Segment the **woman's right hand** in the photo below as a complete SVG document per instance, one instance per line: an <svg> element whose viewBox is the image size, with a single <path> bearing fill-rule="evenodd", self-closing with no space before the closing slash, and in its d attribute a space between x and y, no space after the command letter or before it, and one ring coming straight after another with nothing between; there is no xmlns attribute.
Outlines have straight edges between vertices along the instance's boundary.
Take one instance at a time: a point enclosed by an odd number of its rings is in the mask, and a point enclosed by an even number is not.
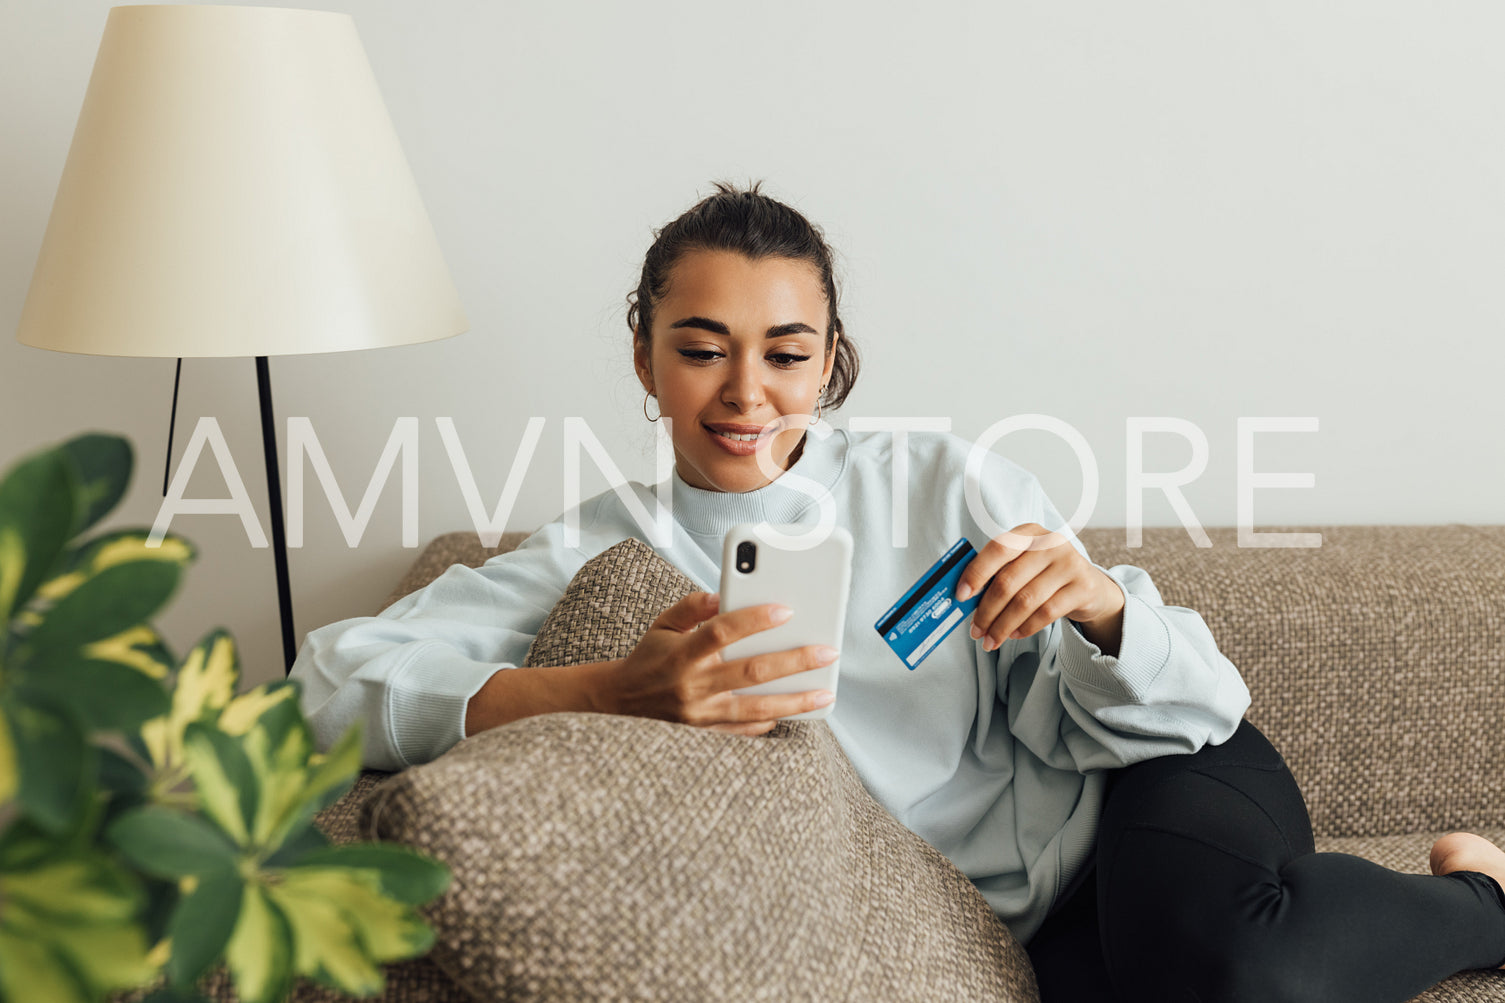
<svg viewBox="0 0 1505 1003"><path fill-rule="evenodd" d="M825 689L782 694L740 695L732 691L829 664L837 658L835 650L812 645L743 658L723 659L722 650L732 642L783 623L790 616L788 608L769 603L719 614L719 595L696 591L661 613L610 678L609 709L615 713L674 721L742 735L758 735L773 729L779 717L803 713L826 705L835 698Z"/></svg>

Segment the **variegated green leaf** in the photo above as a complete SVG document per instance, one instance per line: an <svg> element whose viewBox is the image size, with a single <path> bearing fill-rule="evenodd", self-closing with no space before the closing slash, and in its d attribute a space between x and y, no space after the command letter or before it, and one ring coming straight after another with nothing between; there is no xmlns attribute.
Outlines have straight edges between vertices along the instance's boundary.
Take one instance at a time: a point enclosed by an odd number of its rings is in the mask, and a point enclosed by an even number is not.
<svg viewBox="0 0 1505 1003"><path fill-rule="evenodd" d="M66 958L71 969L80 975L84 983L96 996L114 990L130 988L149 982L159 969L148 958L148 945L143 931L137 923L130 921L107 924L57 924L37 933L46 936L54 952Z"/></svg>
<svg viewBox="0 0 1505 1003"><path fill-rule="evenodd" d="M181 898L170 923L171 955L166 967L171 984L180 988L191 986L223 952L230 939L240 913L244 881L237 872L226 870L203 875L192 892Z"/></svg>
<svg viewBox="0 0 1505 1003"><path fill-rule="evenodd" d="M44 609L58 603L103 571L131 562L158 562L176 565L182 570L197 556L196 548L187 540L174 534L166 534L157 547L148 545L149 530L142 528L127 528L103 533L75 546L60 557L51 576L39 585L33 596Z"/></svg>
<svg viewBox="0 0 1505 1003"><path fill-rule="evenodd" d="M248 819L255 817L256 778L248 758L235 740L201 724L194 723L187 728L183 741L184 758L191 773L199 799L207 815L239 846L248 846L250 834Z"/></svg>
<svg viewBox="0 0 1505 1003"><path fill-rule="evenodd" d="M55 448L31 455L11 468L0 483L0 625L8 624L15 613L24 606L36 589L50 574L71 535L76 507L76 489L71 463Z"/></svg>
<svg viewBox="0 0 1505 1003"><path fill-rule="evenodd" d="M30 1001L47 1001L51 1003L95 1003L93 997L77 976L49 946L0 925L0 998L10 1003L26 1003Z"/></svg>
<svg viewBox="0 0 1505 1003"><path fill-rule="evenodd" d="M260 846L275 845L274 834L284 835L303 800L304 787L309 779L307 765L313 750L312 739L305 727L284 730L279 744L273 747L267 729L254 727L244 738L246 752L257 779L259 797L251 834L252 844Z"/></svg>
<svg viewBox="0 0 1505 1003"><path fill-rule="evenodd" d="M132 919L142 899L139 885L132 875L103 855L72 854L57 858L44 860L26 869L0 872L0 900L6 903L6 913L0 914L8 923L11 909L23 909L33 916L72 924L108 924Z"/></svg>
<svg viewBox="0 0 1505 1003"><path fill-rule="evenodd" d="M119 633L148 619L164 606L180 580L180 567L176 563L152 560L134 560L107 567L88 577L47 609L41 621L28 633L25 642L33 660L39 663L56 657L58 652L75 652L84 645Z"/></svg>
<svg viewBox="0 0 1505 1003"><path fill-rule="evenodd" d="M88 731L133 731L150 719L166 713L170 705L170 695L162 684L132 668L111 662L89 660L76 655L61 657L44 671L27 673L26 684L29 691L46 694L58 705L66 707Z"/></svg>
<svg viewBox="0 0 1505 1003"><path fill-rule="evenodd" d="M189 723L219 714L233 698L240 673L237 651L232 638L221 628L209 634L189 652L178 671L172 695L172 708L168 715L148 722L141 728L141 736L158 770L174 768L183 761L183 734Z"/></svg>
<svg viewBox="0 0 1505 1003"><path fill-rule="evenodd" d="M160 635L148 624L139 624L119 633L88 644L82 650L83 656L91 660L109 662L129 667L154 680L161 681L166 679L175 664L171 654Z"/></svg>
<svg viewBox="0 0 1505 1003"><path fill-rule="evenodd" d="M16 526L0 524L0 628L9 624L12 612L16 607L27 565L27 547L21 532Z"/></svg>
<svg viewBox="0 0 1505 1003"><path fill-rule="evenodd" d="M284 998L292 984L294 967L291 927L279 908L268 898L259 884L253 883L245 887L238 919L226 951L226 961L242 1003L274 1003Z"/></svg>
<svg viewBox="0 0 1505 1003"><path fill-rule="evenodd" d="M277 847L296 828L310 818L331 799L347 789L360 769L361 748L358 729L353 726L328 754L315 754L313 738L306 724L299 718L282 731L282 740L273 747L267 730L255 728L246 737L246 748L259 782L260 801L253 829L253 843L266 847Z"/></svg>
<svg viewBox="0 0 1505 1003"><path fill-rule="evenodd" d="M106 836L141 871L160 878L178 878L190 875L206 875L221 871L235 871L239 858L236 849L217 828L198 816L156 805L150 805L125 812L107 827Z"/></svg>
<svg viewBox="0 0 1505 1003"><path fill-rule="evenodd" d="M289 701L296 703L298 691L295 681L284 680L258 686L251 690L232 699L220 714L217 723L221 731L233 736L243 736L260 721L264 714Z"/></svg>
<svg viewBox="0 0 1505 1003"><path fill-rule="evenodd" d="M359 772L362 761L362 743L359 723L351 726L328 752L313 756L310 762L313 772L308 781L304 797L309 806L316 811L326 807L347 791Z"/></svg>
<svg viewBox="0 0 1505 1003"><path fill-rule="evenodd" d="M176 534L166 533L155 547L149 542L150 530L141 528L127 528L99 534L79 546L74 561L75 568L94 574L123 563L145 560L172 563L184 568L196 558L197 550L191 542Z"/></svg>
<svg viewBox="0 0 1505 1003"><path fill-rule="evenodd" d="M282 896L304 902L318 900L331 906L354 931L359 944L373 961L382 963L413 957L432 946L433 932L413 908L381 895L380 878L376 872L360 869L297 867L288 869L276 889Z"/></svg>
<svg viewBox="0 0 1505 1003"><path fill-rule="evenodd" d="M403 845L392 843L353 843L317 849L303 855L294 862L301 867L338 868L355 868L375 871L379 876L381 892L391 898L409 905L422 905L442 894L451 883L451 872L447 866Z"/></svg>
<svg viewBox="0 0 1505 1003"><path fill-rule="evenodd" d="M133 468L133 454L128 440L115 435L92 433L78 436L58 447L72 464L78 487L78 507L71 535L76 536L97 522L117 504L127 489Z"/></svg>
<svg viewBox="0 0 1505 1003"><path fill-rule="evenodd" d="M263 869L280 869L297 865L308 855L325 849L333 845L325 835L312 822L311 818L295 826L289 834L281 840L281 845L263 861Z"/></svg>
<svg viewBox="0 0 1505 1003"><path fill-rule="evenodd" d="M46 693L28 692L24 701L14 693L0 690L0 715L4 715L16 754L18 782L16 799L22 812L50 831L60 834L78 819L88 790L85 782L95 776L95 750L66 710L57 706Z"/></svg>
<svg viewBox="0 0 1505 1003"><path fill-rule="evenodd" d="M149 980L156 969L147 959L147 940L135 917L143 898L136 878L103 854L90 851L67 852L39 858L20 847L21 853L7 853L7 862L30 861L25 867L0 871L0 932L8 936L7 951L28 958L35 967L30 973L16 975L23 990L12 997L17 1000L65 998L27 995L44 985L55 991L69 979L77 983L87 998L97 998L109 990L130 987ZM0 979L11 978L10 966L0 961ZM34 844L41 838L39 833L28 841Z"/></svg>
<svg viewBox="0 0 1505 1003"><path fill-rule="evenodd" d="M19 767L14 743L11 736L11 729L3 705L0 705L0 806L4 806L15 797L19 786Z"/></svg>
<svg viewBox="0 0 1505 1003"><path fill-rule="evenodd" d="M281 881L268 887L268 894L292 926L295 972L353 995L369 995L385 988L379 962L409 955L390 952L395 945L411 946L415 954L428 947L433 934L409 909L379 896L379 880L373 872L294 868L283 872ZM368 910L358 917L351 911Z"/></svg>

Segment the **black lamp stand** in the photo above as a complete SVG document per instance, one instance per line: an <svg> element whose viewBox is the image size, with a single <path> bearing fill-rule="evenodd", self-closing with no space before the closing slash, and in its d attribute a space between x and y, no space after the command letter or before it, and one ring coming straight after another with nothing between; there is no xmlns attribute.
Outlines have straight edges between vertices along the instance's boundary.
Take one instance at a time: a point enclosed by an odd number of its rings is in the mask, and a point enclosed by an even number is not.
<svg viewBox="0 0 1505 1003"><path fill-rule="evenodd" d="M282 499L268 360L264 355L256 358L256 365L261 427L271 521L273 549L285 667L285 675L289 674L296 655ZM167 467L170 468L173 435L182 358L177 361L167 451ZM164 497L168 490L168 472L165 468L163 491Z"/></svg>

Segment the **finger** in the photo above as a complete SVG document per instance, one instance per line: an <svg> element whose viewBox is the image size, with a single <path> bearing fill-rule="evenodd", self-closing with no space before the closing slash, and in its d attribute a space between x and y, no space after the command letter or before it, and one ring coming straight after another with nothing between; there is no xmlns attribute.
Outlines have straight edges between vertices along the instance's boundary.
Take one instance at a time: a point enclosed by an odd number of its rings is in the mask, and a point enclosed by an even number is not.
<svg viewBox="0 0 1505 1003"><path fill-rule="evenodd" d="M706 620L718 614L719 606L719 596L713 593L699 592L692 592L662 612L651 625L649 629L665 629L680 632L685 632L693 630Z"/></svg>
<svg viewBox="0 0 1505 1003"><path fill-rule="evenodd" d="M811 645L730 661L720 668L716 687L722 691L718 698L708 701L707 715L720 722L735 724L785 717L812 711L833 704L836 695L830 690L818 689L776 694L744 694L736 691L778 678L830 664L839 658L839 650L821 645Z"/></svg>
<svg viewBox="0 0 1505 1003"><path fill-rule="evenodd" d="M1081 607L1089 598L1091 588L1079 579L1074 579L1032 614L1015 630L1021 638L1030 636L1068 615L1073 610Z"/></svg>
<svg viewBox="0 0 1505 1003"><path fill-rule="evenodd" d="M1024 524L989 541L963 571L959 579L956 594L958 601L963 601L982 591L998 571L1017 556L1031 549L1031 542L1034 538L1026 532L1031 529L1045 530L1036 524Z"/></svg>
<svg viewBox="0 0 1505 1003"><path fill-rule="evenodd" d="M788 694L746 695L729 694L726 715L729 723L744 723L748 721L760 721L792 716L825 707L834 701L834 694L827 690L810 690Z"/></svg>
<svg viewBox="0 0 1505 1003"><path fill-rule="evenodd" d="M728 692L832 664L841 656L837 649L822 645L809 645L783 651L767 653L729 661L721 669L721 678Z"/></svg>
<svg viewBox="0 0 1505 1003"><path fill-rule="evenodd" d="M778 721L764 721L760 722L738 723L723 723L706 726L708 730L748 736L754 736L767 733L777 725Z"/></svg>
<svg viewBox="0 0 1505 1003"><path fill-rule="evenodd" d="M732 660L719 667L713 687L720 691L719 696L708 701L708 716L715 720L734 722L771 719L811 711L834 703L835 695L828 689L815 689L790 693L752 694L736 692L770 681L831 664L841 655L836 649L819 644Z"/></svg>
<svg viewBox="0 0 1505 1003"><path fill-rule="evenodd" d="M719 652L729 644L755 633L772 628L788 621L793 614L789 607L774 603L767 603L718 614L705 620L697 635L696 642L700 656Z"/></svg>
<svg viewBox="0 0 1505 1003"><path fill-rule="evenodd" d="M973 639L981 639L994 623L1017 593L1024 588L1052 562L1048 555L1036 553L1018 553L986 583L977 605L973 611L970 632Z"/></svg>
<svg viewBox="0 0 1505 1003"><path fill-rule="evenodd" d="M1074 578L1070 568L1053 564L1019 590L1000 614L987 629L985 647L989 650L997 649L1017 631L1022 638L1044 628L1078 605L1072 593Z"/></svg>

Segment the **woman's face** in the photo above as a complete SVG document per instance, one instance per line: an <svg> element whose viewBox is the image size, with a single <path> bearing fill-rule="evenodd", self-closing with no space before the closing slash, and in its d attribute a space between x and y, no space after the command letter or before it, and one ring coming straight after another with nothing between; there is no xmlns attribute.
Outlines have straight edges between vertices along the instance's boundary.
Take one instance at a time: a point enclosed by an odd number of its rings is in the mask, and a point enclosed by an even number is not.
<svg viewBox="0 0 1505 1003"><path fill-rule="evenodd" d="M805 261L782 258L754 260L732 251L697 251L684 255L672 269L668 293L655 307L650 351L640 338L635 345L635 365L644 388L657 395L661 415L671 419L678 474L689 485L706 490L745 492L772 482L765 472L787 469L815 408L820 389L829 379L836 351L823 352L828 309L817 271ZM754 441L735 441L726 434L759 435Z"/></svg>

